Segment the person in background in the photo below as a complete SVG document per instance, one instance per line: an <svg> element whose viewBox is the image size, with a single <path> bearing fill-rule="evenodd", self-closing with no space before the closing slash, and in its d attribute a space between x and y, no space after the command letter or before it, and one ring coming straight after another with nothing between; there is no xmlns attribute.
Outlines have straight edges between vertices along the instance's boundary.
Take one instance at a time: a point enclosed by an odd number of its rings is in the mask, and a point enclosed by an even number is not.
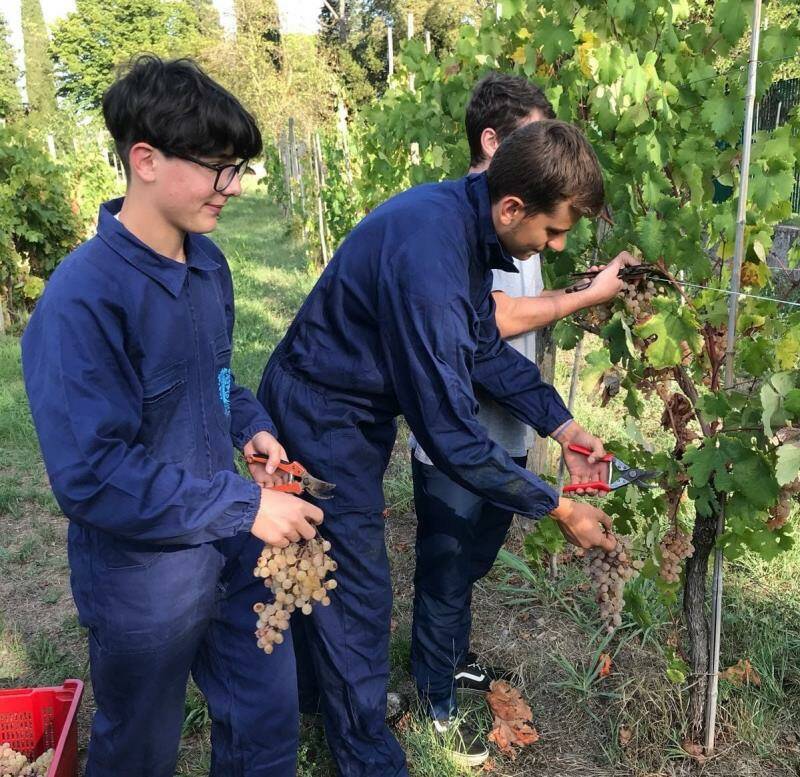
<svg viewBox="0 0 800 777"><path fill-rule="evenodd" d="M475 766L488 757L488 749L474 736L449 737L449 729L457 714L456 689L485 693L494 679L516 680L510 671L490 665L470 650L472 586L489 572L511 524L514 513L456 482L434 464L413 436L410 441L417 527L414 608L411 649L412 670L420 696L452 756ZM497 329L508 344L531 361L536 361L536 329L547 326L575 312L613 299L623 289L618 270L634 259L623 253L602 270L587 289L573 293L544 290L539 253L526 260L513 259L514 270L494 269L492 293ZM470 174L484 173L500 143L514 130L529 123L556 117L543 91L523 77L491 72L475 85L466 113L466 131L470 149ZM477 387L475 396L480 406L477 416L491 439L502 446L518 466L525 468L534 430ZM560 235L549 248L562 249Z"/></svg>

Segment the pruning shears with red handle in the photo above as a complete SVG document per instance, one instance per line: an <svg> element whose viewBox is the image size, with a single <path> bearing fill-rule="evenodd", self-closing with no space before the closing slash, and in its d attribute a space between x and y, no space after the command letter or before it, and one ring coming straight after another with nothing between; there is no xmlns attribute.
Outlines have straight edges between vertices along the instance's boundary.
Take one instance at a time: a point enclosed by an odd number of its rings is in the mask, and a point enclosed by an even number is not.
<svg viewBox="0 0 800 777"><path fill-rule="evenodd" d="M597 460L608 463L608 480L571 484L564 486L563 493L571 493L580 490L593 490L605 492L610 492L629 485L634 485L640 488L653 488L656 484L651 481L662 473L655 470L646 470L633 468L609 452ZM569 450L587 456L593 455L591 450L576 444L569 444Z"/></svg>
<svg viewBox="0 0 800 777"><path fill-rule="evenodd" d="M329 499L333 496L330 492L335 488L335 484L324 481L313 476L298 462L281 462L277 465L277 469L291 476L287 483L279 484L271 487L272 490L288 493L297 494L305 492L317 499ZM245 455L245 460L248 464L253 463L267 464L268 460L268 455L256 453Z"/></svg>

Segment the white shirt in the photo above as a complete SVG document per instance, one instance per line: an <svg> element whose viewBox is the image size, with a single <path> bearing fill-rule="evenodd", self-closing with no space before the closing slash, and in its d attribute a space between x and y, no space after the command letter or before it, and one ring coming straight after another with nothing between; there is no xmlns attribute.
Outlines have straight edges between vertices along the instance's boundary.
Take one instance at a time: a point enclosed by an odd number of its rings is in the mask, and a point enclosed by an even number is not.
<svg viewBox="0 0 800 777"><path fill-rule="evenodd" d="M533 430L510 414L506 409L487 397L481 397L478 419L485 427L490 438L506 449L511 456L520 457L527 455L527 451L533 445L534 434ZM501 291L512 297L537 296L543 291L540 256L536 254L524 261L513 259L514 263L520 272L514 273L493 269L493 291ZM536 332L529 332L507 339L507 343L533 363L536 359ZM418 460L430 466L432 462L412 434L409 440L409 446Z"/></svg>

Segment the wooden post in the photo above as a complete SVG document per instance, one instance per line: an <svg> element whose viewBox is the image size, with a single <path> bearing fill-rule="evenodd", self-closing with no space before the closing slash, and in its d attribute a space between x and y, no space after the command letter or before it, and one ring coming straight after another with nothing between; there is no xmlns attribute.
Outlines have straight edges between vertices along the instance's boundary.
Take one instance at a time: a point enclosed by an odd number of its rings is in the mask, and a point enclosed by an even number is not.
<svg viewBox="0 0 800 777"><path fill-rule="evenodd" d="M57 159L56 149L54 140L54 136L51 134L47 134L46 139L47 144L49 153L52 159L55 160Z"/></svg>
<svg viewBox="0 0 800 777"><path fill-rule="evenodd" d="M5 327L5 319L4 315L2 299L0 299L0 336L4 336L6 332Z"/></svg>
<svg viewBox="0 0 800 777"><path fill-rule="evenodd" d="M288 134L281 133L278 146L280 160L284 179L284 183L288 197L288 203L284 203L284 216L288 218L294 209L294 196L292 186L292 180L291 157L288 141Z"/></svg>
<svg viewBox="0 0 800 777"><path fill-rule="evenodd" d="M347 111L343 100L340 98L338 108L338 127L342 143L346 175L348 183L352 184L352 175L349 146L349 132L347 122Z"/></svg>
<svg viewBox="0 0 800 777"><path fill-rule="evenodd" d="M431 36L429 31L425 30L424 34L425 44L425 50L427 54L431 54Z"/></svg>
<svg viewBox="0 0 800 777"><path fill-rule="evenodd" d="M314 134L310 140L312 149L312 156L317 196L318 224L319 237L322 256L324 266L326 266L329 260L326 235L324 209L324 205L322 197L322 191L324 184L324 173L322 165L321 146L318 132Z"/></svg>
<svg viewBox="0 0 800 777"><path fill-rule="evenodd" d="M282 141L279 144L279 156L281 164L285 188L286 190L288 201L284 203L284 215L288 216L292 209L293 205L293 196L291 188L291 178L289 169L288 154L288 148L286 143Z"/></svg>
<svg viewBox="0 0 800 777"><path fill-rule="evenodd" d="M391 25L387 25L387 39L388 71L388 80L391 80L394 73L394 63L393 40L393 29Z"/></svg>
<svg viewBox="0 0 800 777"><path fill-rule="evenodd" d="M741 270L745 247L745 227L753 128L753 123L761 23L762 0L755 0L751 28L752 32L747 87L745 98L745 113L736 229L728 313L727 342L725 356L725 387L730 390L735 383L734 360L739 293L741 280ZM712 625L708 692L706 702L705 750L707 755L714 752L718 689L722 610L723 572L723 553L719 540L725 529L724 506L721 506L717 519L716 533L717 543L715 551L712 593Z"/></svg>
<svg viewBox="0 0 800 777"><path fill-rule="evenodd" d="M414 18L413 13L409 12L407 15L407 40L411 40L414 35ZM413 73L409 73L408 78L408 83L409 91L414 92L415 90L415 76Z"/></svg>
<svg viewBox="0 0 800 777"><path fill-rule="evenodd" d="M299 188L300 200L300 212L302 223L302 233L304 241L307 239L306 220L305 189L302 171L302 167L298 157L295 132L295 121L293 117L289 117L289 144L292 162L291 166L293 178L297 180Z"/></svg>

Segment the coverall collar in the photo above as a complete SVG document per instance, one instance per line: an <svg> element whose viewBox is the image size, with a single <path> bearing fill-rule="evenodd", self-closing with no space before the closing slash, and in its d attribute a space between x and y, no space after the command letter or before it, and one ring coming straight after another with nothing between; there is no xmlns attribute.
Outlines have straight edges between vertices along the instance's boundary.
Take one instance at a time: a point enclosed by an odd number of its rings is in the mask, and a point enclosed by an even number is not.
<svg viewBox="0 0 800 777"><path fill-rule="evenodd" d="M185 243L186 262L184 263L162 256L133 235L115 216L120 212L124 198L117 198L102 204L99 211L97 234L109 247L134 267L161 285L175 297L179 296L189 268L204 271L214 271L219 269L219 264L202 249L194 234L188 233Z"/></svg>
<svg viewBox="0 0 800 777"><path fill-rule="evenodd" d="M502 245L497 235L492 218L491 207L486 172L472 174L467 176L467 189L469 197L478 217L478 239L480 244L486 247L486 260L489 267L507 272L519 273L511 256Z"/></svg>

